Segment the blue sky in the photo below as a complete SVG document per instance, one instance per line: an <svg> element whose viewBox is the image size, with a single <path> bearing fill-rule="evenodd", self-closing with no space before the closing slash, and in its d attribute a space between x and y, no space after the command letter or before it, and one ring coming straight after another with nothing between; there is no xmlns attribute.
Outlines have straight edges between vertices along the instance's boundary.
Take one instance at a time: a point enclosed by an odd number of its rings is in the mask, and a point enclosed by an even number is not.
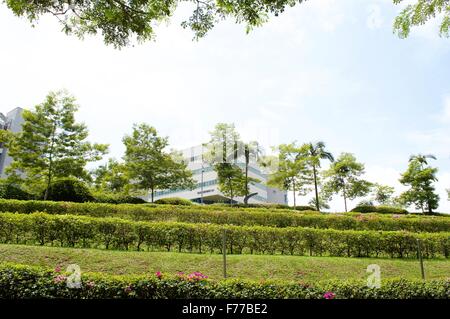
<svg viewBox="0 0 450 319"><path fill-rule="evenodd" d="M77 97L81 107L78 118L88 124L92 140L111 144L111 156L120 158L124 149L120 140L135 122L146 122L154 126L164 135L169 135L172 147L184 147L197 144L207 139L208 133L217 122L234 122L245 139L257 139L267 146L296 140L300 142L324 140L333 153L351 152L366 165L368 179L401 188L397 182L400 172L405 171L410 153L434 153L439 159L432 164L439 168L437 188L442 198L440 210L450 211L450 205L445 196L445 188L450 188L450 40L438 36L438 20L414 30L408 39L401 40L392 33L392 20L401 8L386 0L368 1L354 0L314 0L298 5L249 34L245 34L245 27L229 21L221 23L204 39L192 42L192 33L179 27L180 17L187 9L180 8L170 24L158 26L157 41L119 50L104 46L100 38L88 38L83 41L62 34L56 21L49 17L42 20L34 29L27 22L12 15L4 5L0 6L0 111L5 112L16 106L30 107L40 102L49 90L66 88ZM338 199L333 202L333 210L341 210L344 204ZM304 204L309 198L298 198Z"/></svg>

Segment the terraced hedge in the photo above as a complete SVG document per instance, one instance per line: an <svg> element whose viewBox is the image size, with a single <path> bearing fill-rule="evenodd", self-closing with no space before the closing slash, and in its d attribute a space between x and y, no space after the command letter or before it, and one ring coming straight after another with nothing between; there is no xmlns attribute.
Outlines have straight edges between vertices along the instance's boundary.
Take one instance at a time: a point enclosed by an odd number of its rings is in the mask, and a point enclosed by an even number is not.
<svg viewBox="0 0 450 319"><path fill-rule="evenodd" d="M81 298L85 299L124 298L168 299L181 298L212 299L216 298L231 299L259 298L278 299L322 299L331 295L337 299L353 298L364 299L446 299L450 298L450 284L449 280L415 281L400 279L383 281L380 289L368 288L364 281L333 281L310 284L302 283L256 282L237 280L212 281L196 276L192 277L182 276L155 275L141 276L115 276L95 274L81 274L81 288L68 288L66 281L68 275L42 268L8 264L1 264L0 269L0 298L6 299L29 298Z"/></svg>
<svg viewBox="0 0 450 319"><path fill-rule="evenodd" d="M23 214L11 213L2 213L0 217L0 241L4 243L17 243L79 247L96 247L110 249L137 249L197 252L220 252L222 248L222 234L226 229L228 253L237 253L278 254L356 257L379 257L386 256L394 258L416 257L418 238L422 241L424 257L448 257L450 252L450 233L413 233L401 231L396 232L364 231L304 228L300 227L288 227L282 228L259 226L242 226L207 224L193 224L174 222L140 222L114 218L98 218L69 215L52 215L44 213Z"/></svg>
<svg viewBox="0 0 450 319"><path fill-rule="evenodd" d="M0 212L8 212L31 213L38 211L44 211L50 214L60 214L83 215L95 217L116 217L138 221L172 221L194 223L206 223L254 226L258 225L276 227L307 227L323 229L354 230L373 230L396 231L402 230L414 232L450 232L450 217L422 216L389 216L378 214L361 214L357 213L337 214L327 214L315 212L296 212L281 210L257 209L253 208L243 209L230 209L226 210L208 206L200 206L146 205L131 205L123 204L119 205L91 203L75 203L35 201L0 200Z"/></svg>

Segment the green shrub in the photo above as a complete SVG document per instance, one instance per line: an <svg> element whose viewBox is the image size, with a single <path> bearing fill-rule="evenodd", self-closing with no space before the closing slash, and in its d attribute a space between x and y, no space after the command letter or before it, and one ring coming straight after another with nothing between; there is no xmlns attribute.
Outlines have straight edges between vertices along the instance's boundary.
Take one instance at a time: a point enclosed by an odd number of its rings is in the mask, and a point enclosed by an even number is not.
<svg viewBox="0 0 450 319"><path fill-rule="evenodd" d="M127 195L106 194L102 194L98 193L93 195L94 199L94 202L98 203L119 204L142 204L147 203L144 199Z"/></svg>
<svg viewBox="0 0 450 319"><path fill-rule="evenodd" d="M369 288L364 280L340 281L326 281L310 283L298 283L274 281L256 282L236 279L217 281L202 278L200 274L191 279L186 276L175 276L171 274L131 275L116 276L101 274L81 274L81 288L67 288L67 277L71 274L38 267L10 264L0 264L0 298L4 299L45 298L90 299L122 298L157 299L217 299L324 299L327 292L332 292L336 299L448 299L450 295L450 280L435 280L425 281L401 279L383 280L380 288Z"/></svg>
<svg viewBox="0 0 450 319"><path fill-rule="evenodd" d="M6 199L29 200L33 198L33 196L27 192L21 189L20 187L13 184L9 183L6 181L1 181L0 179L0 198L5 199Z"/></svg>
<svg viewBox="0 0 450 319"><path fill-rule="evenodd" d="M212 204L212 206L218 207L245 208L251 208L272 209L297 210L298 211L317 211L315 207L309 206L297 206L295 207L283 204L261 204L257 203L241 204L242 203L234 204L220 203Z"/></svg>
<svg viewBox="0 0 450 319"><path fill-rule="evenodd" d="M88 187L83 182L76 179L70 178L66 178L55 181L51 184L48 191L48 200L55 201L80 202L86 202L94 200L94 199Z"/></svg>
<svg viewBox="0 0 450 319"><path fill-rule="evenodd" d="M179 205L190 206L194 205L193 202L187 199L176 197L172 197L168 198L165 198L159 199L154 202L155 204L174 205Z"/></svg>
<svg viewBox="0 0 450 319"><path fill-rule="evenodd" d="M306 227L323 229L356 230L378 230L391 231L404 230L414 232L450 232L450 218L446 216L398 215L349 213L343 214L328 214L316 212L296 212L284 210L277 210L250 208L230 209L200 205L191 206L146 204L140 205L121 204L117 205L98 203L87 203L4 200L0 199L0 212L10 212L29 213L44 211L50 214L61 214L84 215L96 217L117 217L139 221L173 221L193 223L204 223L225 224L254 226L258 225L276 227Z"/></svg>
<svg viewBox="0 0 450 319"><path fill-rule="evenodd" d="M379 206L363 205L359 205L351 210L351 212L370 213L392 214L408 214L408 211L402 208L386 206Z"/></svg>
<svg viewBox="0 0 450 319"><path fill-rule="evenodd" d="M44 213L21 214L13 213L2 213L0 217L0 243L17 243L79 247L97 247L109 249L134 249L138 250L142 248L171 251L176 250L190 252L220 252L222 248L222 234L226 229L227 237L227 248L230 253L285 254L348 257L370 257L415 258L417 254L417 238L422 241L423 254L426 258L447 257L450 253L450 233L413 233L401 231L365 231L303 228L299 227L289 227L281 228L261 226L243 226L170 222L139 222L115 218L99 218L69 215L52 215Z"/></svg>

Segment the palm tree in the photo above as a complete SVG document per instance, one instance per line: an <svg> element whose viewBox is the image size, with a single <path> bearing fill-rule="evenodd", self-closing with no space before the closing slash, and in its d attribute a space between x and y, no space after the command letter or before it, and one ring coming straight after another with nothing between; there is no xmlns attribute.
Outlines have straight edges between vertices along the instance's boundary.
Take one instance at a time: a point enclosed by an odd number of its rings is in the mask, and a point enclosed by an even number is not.
<svg viewBox="0 0 450 319"><path fill-rule="evenodd" d="M428 165L428 163L427 159L432 159L436 160L437 158L432 154L428 154L424 155L422 154L419 154L415 155L411 155L409 161L409 162L416 161L421 165L421 168L422 170L424 165Z"/></svg>
<svg viewBox="0 0 450 319"><path fill-rule="evenodd" d="M334 163L334 158L332 154L325 150L325 143L321 141L314 144L309 142L308 146L308 151L312 168L313 168L313 175L315 191L315 199L316 207L319 212L320 208L320 202L318 190L317 173L318 168L320 168L320 161L324 159Z"/></svg>

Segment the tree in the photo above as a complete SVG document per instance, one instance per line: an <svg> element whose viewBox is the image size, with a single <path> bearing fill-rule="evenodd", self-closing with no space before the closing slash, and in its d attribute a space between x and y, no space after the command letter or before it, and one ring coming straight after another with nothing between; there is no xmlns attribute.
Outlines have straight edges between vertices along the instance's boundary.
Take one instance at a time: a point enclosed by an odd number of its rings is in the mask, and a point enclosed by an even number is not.
<svg viewBox="0 0 450 319"><path fill-rule="evenodd" d="M230 204L233 204L234 197L239 196L244 196L248 191L246 182L245 177L241 169L237 166L230 163L217 163L214 168L217 173L218 178L219 190L221 192L226 196L230 198Z"/></svg>
<svg viewBox="0 0 450 319"><path fill-rule="evenodd" d="M394 187L389 186L385 185L381 185L376 183L374 184L373 185L373 200L377 202L382 205L387 205L392 203L392 197L395 191Z"/></svg>
<svg viewBox="0 0 450 319"><path fill-rule="evenodd" d="M282 144L278 146L278 166L277 170L269 175L268 181L268 185L292 192L294 193L294 209L296 206L296 194L306 195L309 190L306 186L312 183L310 176L312 175L309 169L308 164L307 151L305 147L298 147L295 142L290 144Z"/></svg>
<svg viewBox="0 0 450 319"><path fill-rule="evenodd" d="M250 184L260 181L258 179L250 177L248 173L251 158L259 155L259 145L255 142L244 143L240 139L239 133L236 130L234 124L218 123L213 131L210 132L210 141L205 144L206 149L205 156L206 161L214 168L218 176L219 190L233 202L233 198L237 196L245 196L245 203L249 195ZM243 164L244 173L239 165Z"/></svg>
<svg viewBox="0 0 450 319"><path fill-rule="evenodd" d="M247 203L248 199L251 195L249 194L250 190L250 184L260 182L258 179L250 177L248 173L251 159L254 158L257 163L261 153L261 149L256 141L252 141L248 143L241 143L241 148L243 148L244 158L244 178L245 190L244 194L245 198L244 199L244 203Z"/></svg>
<svg viewBox="0 0 450 319"><path fill-rule="evenodd" d="M437 209L439 200L439 195L435 193L435 189L433 185L433 182L437 181L436 175L437 169L428 166L427 158L435 159L434 155L420 155L411 156L409 162L408 168L405 173L402 174L400 181L402 184L410 187L406 192L402 193L400 197L406 205L410 205L414 204L417 209L421 209L422 213L426 211L431 214L433 209Z"/></svg>
<svg viewBox="0 0 450 319"><path fill-rule="evenodd" d="M43 188L44 200L48 198L50 185L54 179L70 177L88 179L89 175L85 169L86 163L100 160L107 152L108 146L104 144L92 144L86 141L89 133L85 124L75 122L75 113L78 109L75 98L64 91L49 92L43 103L36 105L34 110L24 110L23 115L24 121L21 132L15 134L7 146L9 150L9 154L14 160L7 170L10 180L21 183L38 194Z"/></svg>
<svg viewBox="0 0 450 319"><path fill-rule="evenodd" d="M320 202L318 188L318 170L320 167L320 160L328 160L331 162L335 161L333 155L329 152L325 150L325 143L321 141L314 144L310 143L305 145L307 149L308 155L308 161L312 168L313 177L315 193L315 201L317 210L320 210Z"/></svg>
<svg viewBox="0 0 450 319"><path fill-rule="evenodd" d="M442 20L440 24L440 36L449 37L450 33L450 0L417 0L414 4L408 4L395 19L394 24L394 30L398 35L399 37L404 38L408 37L413 26L419 26L424 24L438 15L442 15ZM404 0L394 0L394 4L399 4L404 2Z"/></svg>
<svg viewBox="0 0 450 319"><path fill-rule="evenodd" d="M93 1L71 0L3 0L16 16L27 18L33 26L43 15L50 15L56 18L62 26L62 30L67 34L72 34L82 38L86 35L102 34L105 43L113 45L118 48L129 45L132 39L136 38L140 42L155 39L155 33L154 26L171 18L181 0L154 1L148 0L99 0ZM264 1L250 0L246 1L230 0L192 0L192 13L182 21L181 26L192 30L196 39L202 38L219 22L228 18L232 19L237 23L245 23L247 32L269 20L270 15L278 16L288 8L304 2L304 0L288 0ZM407 6L396 19L394 25L394 30L401 38L409 35L411 27L417 25L422 25L439 13L443 15L440 31L441 35L449 35L450 15L449 0L417 0L415 4ZM395 4L403 3L403 0L393 0Z"/></svg>
<svg viewBox="0 0 450 319"><path fill-rule="evenodd" d="M347 203L347 199L353 199L367 195L370 192L371 184L367 181L360 178L364 173L364 164L357 162L353 154L349 153L342 153L336 161L332 163L329 169L324 172L324 177L328 179L324 185L323 191L326 195L326 197L330 197L334 194L342 194L344 199L345 211L348 212Z"/></svg>
<svg viewBox="0 0 450 319"><path fill-rule="evenodd" d="M143 191L150 191L151 195L151 201L154 202L154 191L157 189L189 189L193 188L195 184L192 178L192 172L187 169L187 165L182 161L176 161L169 152L165 150L168 145L168 141L167 137L159 137L156 129L146 124L135 124L131 136L127 135L122 139L126 149L124 158L127 171L135 189Z"/></svg>
<svg viewBox="0 0 450 319"><path fill-rule="evenodd" d="M103 192L108 193L120 193L128 196L130 189L130 179L124 163L121 163L114 159L110 158L106 164L100 166L94 170L93 170L91 174L94 178L94 188Z"/></svg>

